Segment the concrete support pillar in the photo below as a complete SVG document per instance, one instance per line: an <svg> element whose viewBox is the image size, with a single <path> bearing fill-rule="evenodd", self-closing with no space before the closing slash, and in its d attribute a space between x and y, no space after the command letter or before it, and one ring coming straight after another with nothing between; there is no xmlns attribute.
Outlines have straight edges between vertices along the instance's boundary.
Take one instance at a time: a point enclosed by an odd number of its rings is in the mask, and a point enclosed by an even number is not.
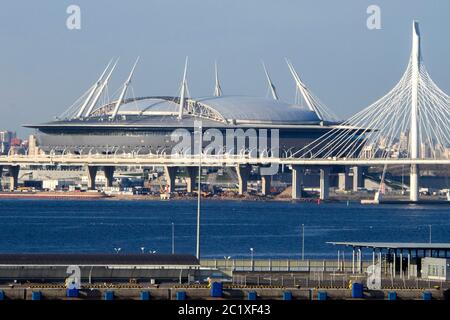
<svg viewBox="0 0 450 320"><path fill-rule="evenodd" d="M342 172L338 173L338 189L344 191L350 190L352 188L352 184L350 178L349 171L350 171L348 166L344 167L344 172Z"/></svg>
<svg viewBox="0 0 450 320"><path fill-rule="evenodd" d="M330 168L328 167L324 167L320 169L320 198L321 200L325 200L329 198L330 177Z"/></svg>
<svg viewBox="0 0 450 320"><path fill-rule="evenodd" d="M177 168L175 167L164 166L165 180L166 180L167 188L167 192L170 193L174 192L175 188L175 184L176 172Z"/></svg>
<svg viewBox="0 0 450 320"><path fill-rule="evenodd" d="M9 167L9 172L10 180L9 187L10 191L14 191L18 186L18 180L20 168L20 166L16 165Z"/></svg>
<svg viewBox="0 0 450 320"><path fill-rule="evenodd" d="M96 188L96 177L98 169L98 166L88 166L87 169L88 187L89 190L95 190Z"/></svg>
<svg viewBox="0 0 450 320"><path fill-rule="evenodd" d="M410 170L410 201L417 202L419 199L419 166L414 164L412 164Z"/></svg>
<svg viewBox="0 0 450 320"><path fill-rule="evenodd" d="M238 165L237 167L236 165L236 170L238 178L238 181L239 195L242 195L247 192L247 184L250 174L251 170L251 166L249 165L241 165L243 166Z"/></svg>
<svg viewBox="0 0 450 320"><path fill-rule="evenodd" d="M194 191L195 187L196 178L198 174L198 168L196 167L186 167L187 176L186 177L186 183L187 193L191 193Z"/></svg>
<svg viewBox="0 0 450 320"><path fill-rule="evenodd" d="M352 167L353 175L353 191L357 192L359 187L360 188L364 187L364 181L363 172L363 168L357 166L353 166L355 167Z"/></svg>
<svg viewBox="0 0 450 320"><path fill-rule="evenodd" d="M271 176L261 176L261 188L262 186L261 194L265 196L270 194L271 180Z"/></svg>
<svg viewBox="0 0 450 320"><path fill-rule="evenodd" d="M303 174L302 170L300 166L292 166L292 199L300 199L302 195Z"/></svg>
<svg viewBox="0 0 450 320"><path fill-rule="evenodd" d="M114 175L115 167L113 166L105 166L104 169L104 173L106 181L106 187L112 187L114 179Z"/></svg>

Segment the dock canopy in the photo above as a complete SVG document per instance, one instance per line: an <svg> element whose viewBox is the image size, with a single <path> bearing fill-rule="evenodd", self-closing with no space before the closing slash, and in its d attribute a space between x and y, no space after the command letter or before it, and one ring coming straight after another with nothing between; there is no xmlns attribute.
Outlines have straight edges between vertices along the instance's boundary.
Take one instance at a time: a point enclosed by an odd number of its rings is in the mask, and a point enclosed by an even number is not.
<svg viewBox="0 0 450 320"><path fill-rule="evenodd" d="M411 250L440 250L445 251L450 250L450 243L412 243L404 242L406 243L400 242L326 242L329 244L336 245L347 246L355 248L369 248L374 249Z"/></svg>

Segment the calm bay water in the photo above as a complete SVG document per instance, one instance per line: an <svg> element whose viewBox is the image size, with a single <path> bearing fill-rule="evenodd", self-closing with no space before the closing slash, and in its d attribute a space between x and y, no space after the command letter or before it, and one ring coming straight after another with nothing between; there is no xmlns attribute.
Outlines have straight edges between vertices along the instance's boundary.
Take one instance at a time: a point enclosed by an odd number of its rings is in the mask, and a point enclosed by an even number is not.
<svg viewBox="0 0 450 320"><path fill-rule="evenodd" d="M305 258L335 257L337 248L324 242L331 241L378 241L401 242L429 242L429 225L432 224L432 242L450 242L450 205L398 205L364 206L355 203L345 204L310 204L285 202L213 201L204 200L202 204L202 256L222 258L226 256L249 258L251 246L256 258L298 258L301 250L301 224L305 224ZM195 254L196 201L111 201L107 200L83 201L13 200L0 200L0 252L114 252L114 248L120 247L123 252L141 252L141 247L163 253L171 253L171 223L175 223L175 252Z"/></svg>

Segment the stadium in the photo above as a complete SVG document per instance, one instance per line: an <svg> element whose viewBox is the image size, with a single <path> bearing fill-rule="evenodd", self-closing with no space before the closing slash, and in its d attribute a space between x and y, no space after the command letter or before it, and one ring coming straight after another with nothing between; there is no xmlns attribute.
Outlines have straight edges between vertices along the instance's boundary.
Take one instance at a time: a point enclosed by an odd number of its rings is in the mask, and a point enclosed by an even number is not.
<svg viewBox="0 0 450 320"><path fill-rule="evenodd" d="M182 128L194 132L194 123L200 120L202 124L202 130L217 129L225 135L226 130L242 129L241 132L250 129L260 130L265 128L269 134L274 129L278 130L278 143L280 156L289 156L338 125L339 121L309 90L301 80L291 63L287 61L302 103L292 104L279 100L276 90L264 65L264 69L271 97L256 97L229 95L223 95L218 76L217 64L215 70L215 85L214 96L196 98L188 97L186 74L187 70L187 60L185 67L179 96L154 96L126 98L127 90L130 85L137 61L116 98L105 104L99 104L104 93L117 62L112 67L110 62L97 81L80 99L59 118L48 123L26 125L25 127L37 129L37 143L42 152L58 154L69 153L75 154L96 153L105 154L138 152L142 154L169 154L176 143L171 137L171 133L176 129ZM238 153L244 150L234 150Z"/></svg>

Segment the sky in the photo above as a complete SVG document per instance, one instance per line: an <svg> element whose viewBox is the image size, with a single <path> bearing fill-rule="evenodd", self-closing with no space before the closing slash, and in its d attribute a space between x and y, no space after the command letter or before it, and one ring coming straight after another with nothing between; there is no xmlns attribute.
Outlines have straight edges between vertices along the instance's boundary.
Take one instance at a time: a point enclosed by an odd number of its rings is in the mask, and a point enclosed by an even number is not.
<svg viewBox="0 0 450 320"><path fill-rule="evenodd" d="M116 91L127 76L137 56L141 57L132 84L134 96L177 95L181 80L185 57L189 55L188 83L191 96L198 97L212 95L214 87L214 60L218 62L222 91L227 95L267 96L268 89L261 63L263 59L282 100L292 103L295 97L295 86L284 60L289 58L308 87L326 106L343 119L363 109L390 90L400 78L408 62L411 45L411 26L414 19L419 20L422 37L422 52L427 68L437 85L450 94L450 0L341 0L273 0L141 0L115 1L101 0L41 1L3 0L0 7L0 130L13 130L23 136L32 132L20 127L25 124L46 122L61 114L93 84L111 58L121 57L109 87L111 93ZM69 30L65 22L70 15L66 11L69 5L79 5L81 12L81 30ZM381 29L370 30L367 26L367 9L371 4L380 7Z"/></svg>

